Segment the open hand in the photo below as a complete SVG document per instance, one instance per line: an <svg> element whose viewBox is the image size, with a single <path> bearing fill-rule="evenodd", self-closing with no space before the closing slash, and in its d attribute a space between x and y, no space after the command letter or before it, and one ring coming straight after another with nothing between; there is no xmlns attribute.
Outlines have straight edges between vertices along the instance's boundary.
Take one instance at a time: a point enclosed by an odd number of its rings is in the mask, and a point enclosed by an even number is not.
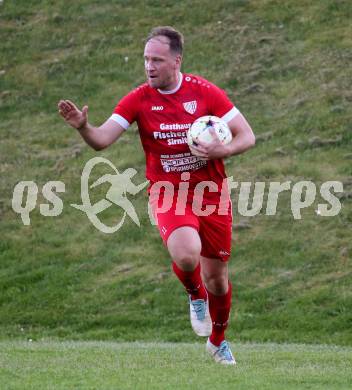
<svg viewBox="0 0 352 390"><path fill-rule="evenodd" d="M87 124L88 116L87 114L88 110L88 106L84 106L81 112L74 103L69 100L61 100L58 104L59 113L69 125L77 129L81 129Z"/></svg>

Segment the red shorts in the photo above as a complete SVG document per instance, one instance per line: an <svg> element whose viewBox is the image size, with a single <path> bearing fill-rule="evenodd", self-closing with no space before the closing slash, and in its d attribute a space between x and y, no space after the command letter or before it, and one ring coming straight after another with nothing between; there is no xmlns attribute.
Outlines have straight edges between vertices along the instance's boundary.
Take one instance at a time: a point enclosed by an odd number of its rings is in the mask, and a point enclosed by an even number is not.
<svg viewBox="0 0 352 390"><path fill-rule="evenodd" d="M192 196L189 196L181 212L177 211L177 190L171 202L172 206L164 211L161 209L166 196L162 193L159 197L150 195L149 201L153 215L156 221L160 234L166 246L169 235L176 229L183 226L189 226L194 228L198 231L202 244L201 255L210 258L217 258L224 262L228 261L231 253L232 227L232 207L231 200L227 198L226 205L226 211L221 213L222 215L218 212L219 206L214 197L205 199L202 203L202 208L215 204L216 209L209 215L197 215L192 207Z"/></svg>

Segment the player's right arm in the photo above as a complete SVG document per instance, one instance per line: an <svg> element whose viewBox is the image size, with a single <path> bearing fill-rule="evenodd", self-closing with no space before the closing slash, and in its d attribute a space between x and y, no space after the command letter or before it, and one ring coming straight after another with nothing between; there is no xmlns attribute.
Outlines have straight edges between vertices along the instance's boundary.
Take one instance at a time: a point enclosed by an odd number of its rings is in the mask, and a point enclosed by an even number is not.
<svg viewBox="0 0 352 390"><path fill-rule="evenodd" d="M110 118L99 127L95 127L88 122L88 106L84 106L81 112L74 103L69 100L61 100L58 104L59 112L67 124L78 130L80 134L87 144L96 150L101 150L107 147L113 143L118 139L125 129L117 122Z"/></svg>

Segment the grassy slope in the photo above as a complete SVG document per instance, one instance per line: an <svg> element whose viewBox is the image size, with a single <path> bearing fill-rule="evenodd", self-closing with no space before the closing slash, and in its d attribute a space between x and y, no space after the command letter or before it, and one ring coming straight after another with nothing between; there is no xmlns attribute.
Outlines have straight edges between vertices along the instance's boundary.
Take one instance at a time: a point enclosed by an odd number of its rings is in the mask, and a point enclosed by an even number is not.
<svg viewBox="0 0 352 390"><path fill-rule="evenodd" d="M145 193L134 200L143 224L140 230L130 221L115 235L103 235L94 229L83 214L68 205L80 201L80 174L85 162L97 154L86 147L72 129L66 128L56 113L56 103L61 98L70 98L79 105L90 104L90 121L99 124L110 114L118 99L132 87L143 81L142 40L151 26L169 23L183 31L186 38L184 71L199 73L223 87L246 115L257 135L271 131L273 136L248 153L227 161L227 172L239 181L278 181L310 179L319 185L326 180L343 180L347 192L351 190L351 66L351 27L352 5L347 1L237 1L167 2L162 8L157 1L117 1L102 5L99 1L18 1L0 4L0 72L0 109L0 205L1 227L0 254L0 336L39 338L45 336L93 339L190 341L195 339L189 329L185 296L169 269L169 260L156 231L148 222ZM284 195L280 202L278 216L272 217L261 215L248 219L252 229L234 233L235 248L230 267L235 288L230 339L314 342L352 344L351 241L352 210L350 200L344 201L341 213L335 218L319 218L314 212L316 205L303 212L303 220L294 221L290 209L289 195ZM55 218L43 218L37 210L31 213L31 227L25 227L11 209L12 188L19 180L35 180L40 187L49 180L63 180L66 185L63 214ZM127 167L138 169L137 184L143 180L144 160L137 134L131 130L114 146L99 154L112 160L120 171ZM342 137L335 145L313 148L308 141L315 136L325 139ZM106 212L106 221L115 222L114 209ZM103 188L95 195L103 197L107 188ZM247 220L239 215L236 220Z"/></svg>
<svg viewBox="0 0 352 390"><path fill-rule="evenodd" d="M336 390L349 389L352 378L352 348L287 344L236 344L237 367L224 367L213 364L210 357L206 355L203 345L198 344L144 343L80 342L42 342L38 343L16 342L0 342L0 376L7 389L39 389L46 388L65 389L69 388L82 389L192 389L196 388L209 389L272 389L323 389Z"/></svg>

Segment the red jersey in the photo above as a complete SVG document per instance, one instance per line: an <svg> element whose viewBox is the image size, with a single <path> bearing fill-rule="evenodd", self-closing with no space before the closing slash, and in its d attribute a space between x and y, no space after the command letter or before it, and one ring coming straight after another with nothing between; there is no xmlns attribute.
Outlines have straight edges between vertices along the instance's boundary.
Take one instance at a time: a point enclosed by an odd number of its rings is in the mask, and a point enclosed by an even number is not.
<svg viewBox="0 0 352 390"><path fill-rule="evenodd" d="M146 176L152 184L158 181L169 181L176 186L181 181L181 172L190 172L190 189L198 183L209 179L220 185L226 176L222 159L205 161L191 154L187 141L187 132L193 122L198 118L205 115L214 115L220 117L229 122L238 112L223 90L201 77L189 74L180 74L180 80L178 86L172 91L162 91L152 88L146 83L133 90L118 103L111 118L119 123L126 129L132 122L137 121L140 136L146 158Z"/></svg>

